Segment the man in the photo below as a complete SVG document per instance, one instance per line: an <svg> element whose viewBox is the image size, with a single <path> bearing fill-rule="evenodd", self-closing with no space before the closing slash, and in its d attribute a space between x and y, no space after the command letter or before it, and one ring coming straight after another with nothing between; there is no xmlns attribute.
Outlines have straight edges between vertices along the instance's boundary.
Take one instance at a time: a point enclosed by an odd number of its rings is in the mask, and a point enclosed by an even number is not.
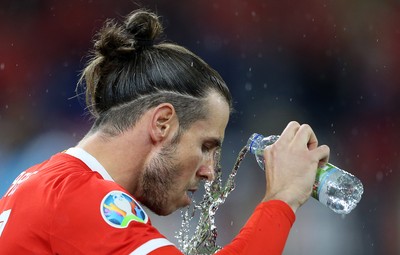
<svg viewBox="0 0 400 255"><path fill-rule="evenodd" d="M86 85L87 104L95 119L93 127L77 146L55 155L48 160L21 173L0 201L0 254L181 254L179 250L153 227L141 204L160 215L167 215L191 203L188 193L195 192L201 180L210 180L214 178L215 153L221 146L229 117L232 99L228 89L219 74L193 53L178 45L169 43L154 43L162 28L156 15L148 11L140 10L130 14L122 26L109 20L98 34L94 45L95 53L82 74L82 80ZM309 198L318 166L327 162L329 151L328 146L318 146L317 138L309 126L291 122L282 133L280 139L265 151L267 188L264 198L238 236L217 254L281 254L294 219L296 210Z"/></svg>

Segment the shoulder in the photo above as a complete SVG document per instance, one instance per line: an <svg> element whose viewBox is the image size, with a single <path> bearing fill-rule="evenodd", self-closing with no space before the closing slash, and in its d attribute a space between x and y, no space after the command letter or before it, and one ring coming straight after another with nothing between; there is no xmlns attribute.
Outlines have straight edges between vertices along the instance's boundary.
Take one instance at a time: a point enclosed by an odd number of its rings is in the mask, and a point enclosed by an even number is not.
<svg viewBox="0 0 400 255"><path fill-rule="evenodd" d="M52 245L61 251L67 252L73 249L78 248L86 254L91 254L102 247L106 254L128 254L146 244L158 244L161 240L164 245L167 240L157 229L152 226L149 218L142 206L127 192L120 187L110 184L105 185L101 183L94 186L90 184L83 188L71 191L66 195L62 196L55 211L52 223Z"/></svg>
<svg viewBox="0 0 400 255"><path fill-rule="evenodd" d="M110 189L116 189L121 187L114 182L105 179L97 172L88 167L83 161L73 156L64 153L60 153L55 155L47 161L31 170L37 173L36 181L41 183L41 187L50 195L59 196L68 196L69 193L75 193L84 192L95 196L98 192L88 192L92 189L101 190L105 192Z"/></svg>

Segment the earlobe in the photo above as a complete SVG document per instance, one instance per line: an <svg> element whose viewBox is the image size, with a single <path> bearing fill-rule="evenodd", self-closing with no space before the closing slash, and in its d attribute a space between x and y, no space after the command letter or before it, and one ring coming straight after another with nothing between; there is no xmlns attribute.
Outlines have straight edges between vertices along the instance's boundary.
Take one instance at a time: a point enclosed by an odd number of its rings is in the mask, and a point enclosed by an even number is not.
<svg viewBox="0 0 400 255"><path fill-rule="evenodd" d="M150 127L150 133L152 138L154 142L158 142L166 139L170 135L177 124L177 118L174 106L168 103L163 103L154 108L152 115Z"/></svg>

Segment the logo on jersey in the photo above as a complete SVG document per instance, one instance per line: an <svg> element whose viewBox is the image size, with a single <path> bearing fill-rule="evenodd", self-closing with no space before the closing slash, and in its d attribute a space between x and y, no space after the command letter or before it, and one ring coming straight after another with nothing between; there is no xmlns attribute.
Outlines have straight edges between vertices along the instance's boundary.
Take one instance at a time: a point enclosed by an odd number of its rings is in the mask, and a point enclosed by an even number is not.
<svg viewBox="0 0 400 255"><path fill-rule="evenodd" d="M130 196L124 192L115 190L108 193L102 200L100 208L103 219L110 225L117 228L126 228L131 221L135 221L143 223L147 223L148 217L145 212L139 204Z"/></svg>

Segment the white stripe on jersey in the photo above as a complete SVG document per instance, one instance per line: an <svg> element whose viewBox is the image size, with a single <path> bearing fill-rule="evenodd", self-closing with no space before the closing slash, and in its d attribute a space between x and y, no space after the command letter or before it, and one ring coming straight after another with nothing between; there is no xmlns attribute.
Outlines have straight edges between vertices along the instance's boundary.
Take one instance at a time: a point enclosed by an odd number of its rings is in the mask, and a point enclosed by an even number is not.
<svg viewBox="0 0 400 255"><path fill-rule="evenodd" d="M91 170L99 173L105 180L114 181L107 171L106 170L97 159L83 149L78 147L73 147L68 149L65 153L75 157L79 159L85 163Z"/></svg>
<svg viewBox="0 0 400 255"><path fill-rule="evenodd" d="M164 238L156 238L158 239L153 239L143 244L131 253L128 255L146 255L151 252L157 249L165 246L174 245L174 244Z"/></svg>

